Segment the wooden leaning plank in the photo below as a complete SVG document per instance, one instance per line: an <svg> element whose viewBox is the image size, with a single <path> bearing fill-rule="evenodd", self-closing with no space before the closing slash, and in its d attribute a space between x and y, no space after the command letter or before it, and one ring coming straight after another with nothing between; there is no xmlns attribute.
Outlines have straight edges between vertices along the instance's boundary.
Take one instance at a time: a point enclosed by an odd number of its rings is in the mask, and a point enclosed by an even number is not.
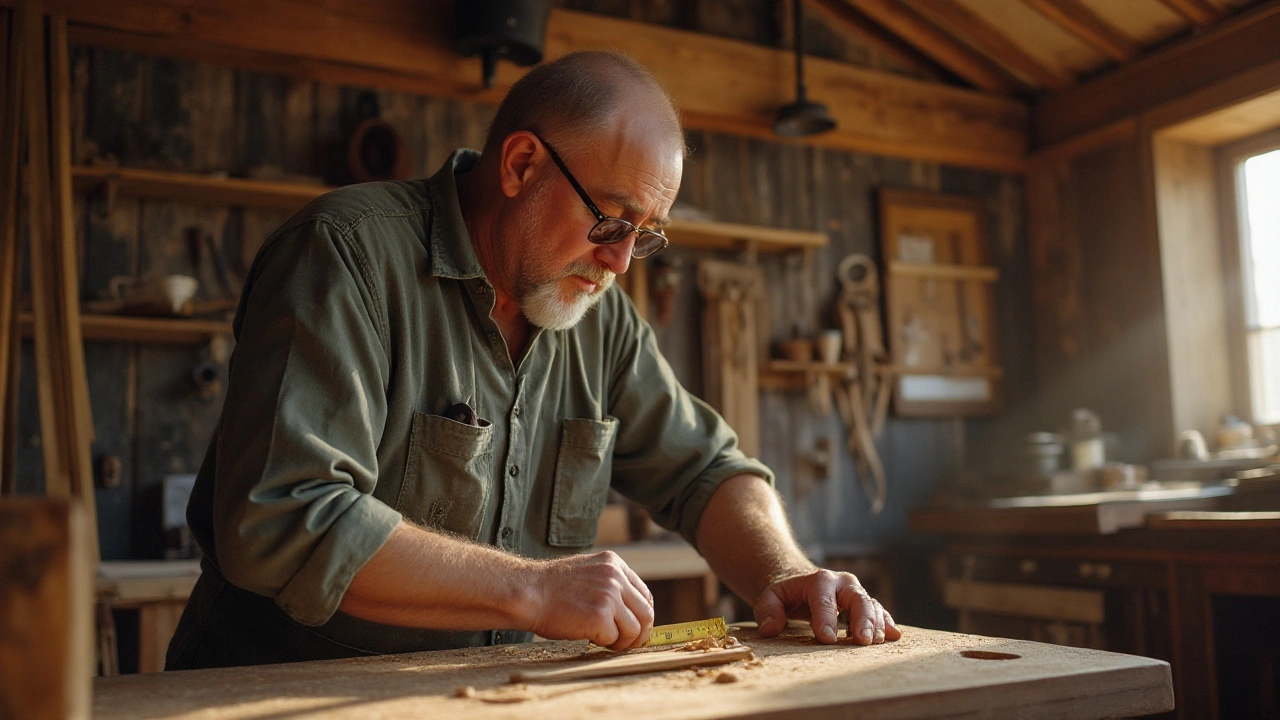
<svg viewBox="0 0 1280 720"><path fill-rule="evenodd" d="M519 671L511 675L511 682L553 682L636 674L694 667L721 665L748 658L752 652L751 647L742 646L733 648L700 651L670 650L617 656L570 667L547 670Z"/></svg>

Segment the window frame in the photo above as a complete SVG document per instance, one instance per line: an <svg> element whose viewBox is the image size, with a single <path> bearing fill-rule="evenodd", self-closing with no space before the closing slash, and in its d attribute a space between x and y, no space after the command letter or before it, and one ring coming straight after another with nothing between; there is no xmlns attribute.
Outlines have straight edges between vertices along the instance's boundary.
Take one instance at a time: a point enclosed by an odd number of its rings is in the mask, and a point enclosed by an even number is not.
<svg viewBox="0 0 1280 720"><path fill-rule="evenodd" d="M1280 126L1262 133L1220 146L1216 152L1221 218L1225 283L1230 361L1232 370L1232 384L1235 406L1244 410L1250 423L1258 420L1254 404L1248 353L1248 340L1251 332L1245 300L1247 284L1243 255L1244 241L1241 230L1241 221L1246 210L1244 194L1240 192L1243 175L1243 163L1249 158L1280 149Z"/></svg>

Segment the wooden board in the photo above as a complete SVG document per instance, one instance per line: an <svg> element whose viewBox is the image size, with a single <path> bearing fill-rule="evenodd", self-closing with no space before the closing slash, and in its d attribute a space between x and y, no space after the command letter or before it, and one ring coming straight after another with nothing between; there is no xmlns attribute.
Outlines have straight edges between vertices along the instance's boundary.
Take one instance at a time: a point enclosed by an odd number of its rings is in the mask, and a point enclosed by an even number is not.
<svg viewBox="0 0 1280 720"><path fill-rule="evenodd" d="M647 652L630 652L564 667L545 670L516 671L511 677L511 682L559 682L595 678L634 675L671 670L720 665L747 659L752 655L752 649L746 645L727 649L689 650L678 648Z"/></svg>
<svg viewBox="0 0 1280 720"><path fill-rule="evenodd" d="M1109 535L1122 529L1142 527L1149 515L1176 510L1197 510L1214 509L1221 497L1232 493L1228 488L1213 487L1200 490L1176 491L1122 491L1053 496L1037 496L990 501L987 506L933 507L911 511L911 530L920 533L956 534L973 536L1044 535Z"/></svg>
<svg viewBox="0 0 1280 720"><path fill-rule="evenodd" d="M90 701L90 679L93 672L91 563L97 560L90 552L85 514L78 501L25 498L0 499L0 711L5 717L38 719L86 717Z"/></svg>
<svg viewBox="0 0 1280 720"><path fill-rule="evenodd" d="M384 718L503 718L554 717L560 720L607 717L625 707L649 720L682 718L779 717L887 719L945 717L1018 717L1093 718L1143 715L1173 708L1170 666L1152 659L1020 641L971 636L907 627L902 641L863 648L843 639L834 646L819 646L805 630L762 641L750 629L735 633L752 647L763 664L736 663L725 667L738 681L717 682L721 672L689 670L543 686L512 686L507 680L514 671L551 669L584 658L585 642L557 642L269 666L99 678L95 683L95 719L159 717L223 720L269 717ZM473 686L476 697L455 697L456 688Z"/></svg>
<svg viewBox="0 0 1280 720"><path fill-rule="evenodd" d="M351 85L374 85L475 102L495 103L524 70L500 62L492 91L481 88L479 60L459 57L450 48L452 7L441 1L397 0L370 5L351 0L305 5L304 13L296 3L243 0L192 3L181 0L118 0L108 5L92 0L55 0L48 7L84 27L73 40L149 54L157 53ZM811 98L827 104L839 125L838 130L805 141L817 145L1007 170L1020 170L1025 152L1027 106L1019 101L859 68L840 62L813 57L806 65L806 83ZM771 138L775 109L794 100L792 52L704 34L555 8L548 23L545 58L552 59L576 50L599 48L604 37L609 48L627 53L653 71L672 93L688 127Z"/></svg>

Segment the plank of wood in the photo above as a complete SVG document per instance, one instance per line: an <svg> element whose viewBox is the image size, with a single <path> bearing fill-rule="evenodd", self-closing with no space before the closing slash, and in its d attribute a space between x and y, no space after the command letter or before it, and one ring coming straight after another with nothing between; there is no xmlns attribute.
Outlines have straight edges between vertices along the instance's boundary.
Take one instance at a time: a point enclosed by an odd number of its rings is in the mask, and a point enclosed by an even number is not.
<svg viewBox="0 0 1280 720"><path fill-rule="evenodd" d="M1255 512L1241 511L1173 511L1147 516L1146 527L1154 529L1183 530L1280 530L1280 512L1259 511Z"/></svg>
<svg viewBox="0 0 1280 720"><path fill-rule="evenodd" d="M843 639L834 646L817 645L806 630L762 640L753 630L738 631L737 636L752 647L763 664L738 663L727 666L738 682L716 682L716 671L701 678L690 672L658 673L561 685L509 686L509 675L582 658L583 642L554 642L279 665L100 678L95 681L93 716L99 720L141 717L201 717L210 720L235 720L276 716L322 716L341 720L374 716L390 720L438 716L466 719L552 717L562 720L595 719L618 708L643 708L644 717L659 720L749 717L861 718L865 720L959 717L1052 717L1060 719L1140 716L1173 708L1171 673L1165 662L1120 654L906 627L901 641L862 648ZM456 687L474 687L477 697L456 698ZM491 704L483 699L506 700L513 704Z"/></svg>
<svg viewBox="0 0 1280 720"><path fill-rule="evenodd" d="M232 336L232 326L230 322L214 320L160 318L86 314L81 316L83 337L90 340L129 342L202 345L209 343L213 337L220 335ZM33 332L33 316L27 312L18 315L22 333L29 335Z"/></svg>
<svg viewBox="0 0 1280 720"><path fill-rule="evenodd" d="M1058 66L1049 66L1027 53L1004 33L981 16L954 0L916 0L912 5L918 10L924 11L926 15L941 22L942 26L954 33L959 32L961 36L971 38L987 56L1001 66L1021 76L1038 86L1058 91L1076 83L1071 73Z"/></svg>
<svg viewBox="0 0 1280 720"><path fill-rule="evenodd" d="M93 27L96 40L121 49L245 65L262 70L350 84L372 84L480 103L495 103L524 71L501 62L493 90L480 88L478 61L461 58L451 51L450 24L429 19L450 17L453 10L440 0L434 4L400 0L372 4L343 0L317 6L286 1L263 3L250 0L192 3L182 0L118 0L107 6L94 0L51 0L52 11L67 14L72 22ZM804 143L875 153L1008 170L1020 170L1026 146L1026 106L1018 101L814 58L805 67L810 96L828 104L840 128ZM573 51L598 47L602 37L655 72L670 90L689 127L771 138L775 109L793 101L792 53L719 37L558 9L552 11L547 34L546 58L551 59Z"/></svg>
<svg viewBox="0 0 1280 720"><path fill-rule="evenodd" d="M15 464L13 456L15 448L8 442L13 430L9 410L17 401L9 393L16 380L18 358L16 290L19 286L18 248L19 202L19 150L21 146L25 44L23 28L11 12L4 12L0 18L0 37L5 39L3 54L5 66L0 102L4 109L0 122L0 495L12 493Z"/></svg>
<svg viewBox="0 0 1280 720"><path fill-rule="evenodd" d="M1176 101L1201 90L1217 92L1211 105L1186 109L1189 113L1172 120L1178 122L1277 89L1277 73L1280 66L1280 45L1274 41L1280 34L1280 3L1261 3L1205 31L1161 49L1096 79L1047 97L1036 105L1033 115L1033 133L1039 146L1051 145ZM1247 75L1251 81L1235 88L1223 87Z"/></svg>
<svg viewBox="0 0 1280 720"><path fill-rule="evenodd" d="M90 555L83 507L75 499L0 498L0 706L9 718L88 718L93 670L93 598L90 577L95 559Z"/></svg>
<svg viewBox="0 0 1280 720"><path fill-rule="evenodd" d="M1136 56L1142 50L1140 45L1101 17L1079 0L1024 0L1024 2L1064 29L1078 37L1102 53L1119 62L1126 62Z"/></svg>
<svg viewBox="0 0 1280 720"><path fill-rule="evenodd" d="M982 55L974 52L932 24L906 5L888 0L844 0L849 4L926 54L942 65L983 91L1000 94L1012 94L1018 87L1001 68Z"/></svg>
<svg viewBox="0 0 1280 720"><path fill-rule="evenodd" d="M1101 591L1094 590L948 579L944 586L944 602L947 607L963 610L1078 623L1101 624L1105 619L1105 598Z"/></svg>
<svg viewBox="0 0 1280 720"><path fill-rule="evenodd" d="M1164 5L1197 27L1201 28L1211 25L1223 16L1224 11L1206 0L1160 0Z"/></svg>
<svg viewBox="0 0 1280 720"><path fill-rule="evenodd" d="M93 555L98 556L97 518L91 448L94 435L81 329L79 264L72 184L70 65L66 17L54 15L49 22L50 125L52 133L50 144L52 206L51 247L55 261L55 279L59 339L66 362L60 369L68 403L60 410L66 414L68 470L75 494L84 503Z"/></svg>
<svg viewBox="0 0 1280 720"><path fill-rule="evenodd" d="M24 0L18 7L23 22L27 48L24 87L25 132L27 144L28 218L31 276L32 312L34 325L36 374L46 494L52 497L72 497L73 491L66 447L65 414L60 410L70 404L60 378L64 360L58 330L56 289L52 286L56 271L52 249L48 159L49 155L45 73L45 35L40 3L34 0Z"/></svg>
<svg viewBox="0 0 1280 720"><path fill-rule="evenodd" d="M694 667L721 665L749 658L753 650L747 646L733 648L702 651L689 651L678 649L653 652L643 652L612 657L569 667L546 670L517 671L510 676L511 682L554 682L639 674Z"/></svg>

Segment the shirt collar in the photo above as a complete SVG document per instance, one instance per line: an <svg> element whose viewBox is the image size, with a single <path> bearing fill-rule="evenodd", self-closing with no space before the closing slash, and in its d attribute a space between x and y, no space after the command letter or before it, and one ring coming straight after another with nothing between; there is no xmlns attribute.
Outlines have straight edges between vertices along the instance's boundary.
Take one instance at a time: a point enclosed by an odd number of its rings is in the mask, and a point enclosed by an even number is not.
<svg viewBox="0 0 1280 720"><path fill-rule="evenodd" d="M462 148L454 151L436 174L430 178L428 185L434 216L428 239L428 274L456 279L486 277L477 257L462 215L457 191L456 174L471 171L481 154L473 149Z"/></svg>

